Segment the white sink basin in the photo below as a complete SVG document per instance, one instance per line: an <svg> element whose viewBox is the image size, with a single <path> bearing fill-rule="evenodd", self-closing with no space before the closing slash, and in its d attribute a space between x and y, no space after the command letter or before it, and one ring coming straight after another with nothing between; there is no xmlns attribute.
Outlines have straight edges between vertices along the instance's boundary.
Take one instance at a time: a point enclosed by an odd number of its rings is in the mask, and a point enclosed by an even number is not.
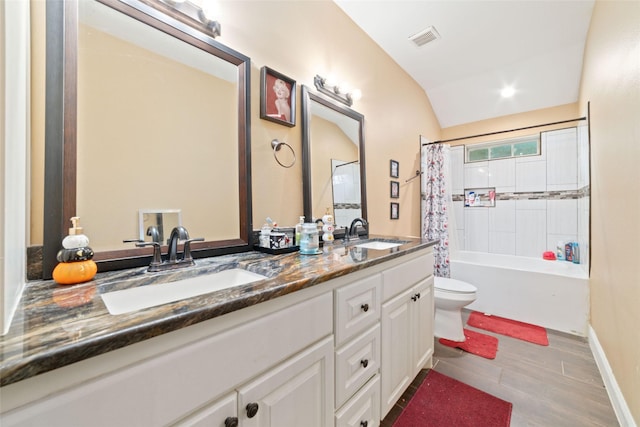
<svg viewBox="0 0 640 427"><path fill-rule="evenodd" d="M111 315L127 313L200 295L266 279L266 276L254 273L241 269L229 269L214 274L204 275L178 281L159 284L154 284L102 294L103 301Z"/></svg>
<svg viewBox="0 0 640 427"><path fill-rule="evenodd" d="M373 241L368 242L354 245L355 247L368 249L379 250L384 250L399 246L405 243L403 242L399 243L399 242L374 241Z"/></svg>

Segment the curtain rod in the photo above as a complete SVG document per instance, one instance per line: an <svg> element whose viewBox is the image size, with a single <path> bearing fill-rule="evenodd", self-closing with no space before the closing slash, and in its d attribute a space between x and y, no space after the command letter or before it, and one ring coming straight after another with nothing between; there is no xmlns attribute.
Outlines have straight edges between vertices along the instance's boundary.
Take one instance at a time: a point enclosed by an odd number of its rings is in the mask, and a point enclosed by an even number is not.
<svg viewBox="0 0 640 427"><path fill-rule="evenodd" d="M574 119L566 120L543 124L535 125L507 130L493 132L463 137L449 139L447 140L431 141L433 142L422 143L422 146L429 145L437 143L442 143L455 141L474 138L478 137L489 136L498 134L505 133L542 127L573 122L578 121L586 120L586 116Z"/></svg>

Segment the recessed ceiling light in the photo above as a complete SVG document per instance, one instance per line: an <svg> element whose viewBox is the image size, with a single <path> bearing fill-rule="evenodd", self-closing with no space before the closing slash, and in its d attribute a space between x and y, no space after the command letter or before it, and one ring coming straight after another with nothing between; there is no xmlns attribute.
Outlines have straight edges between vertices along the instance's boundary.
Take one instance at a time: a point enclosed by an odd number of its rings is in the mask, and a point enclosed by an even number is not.
<svg viewBox="0 0 640 427"><path fill-rule="evenodd" d="M506 98L511 97L515 94L515 89L511 86L505 86L501 91L501 96Z"/></svg>

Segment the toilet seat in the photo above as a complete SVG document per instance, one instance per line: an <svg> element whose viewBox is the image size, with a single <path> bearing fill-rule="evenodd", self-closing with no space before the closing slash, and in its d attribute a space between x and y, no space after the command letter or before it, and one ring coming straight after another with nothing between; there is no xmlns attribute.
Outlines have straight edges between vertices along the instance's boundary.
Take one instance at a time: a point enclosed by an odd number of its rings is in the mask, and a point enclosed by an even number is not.
<svg viewBox="0 0 640 427"><path fill-rule="evenodd" d="M471 294L476 292L477 288L469 283L454 279L441 277L435 277L434 284L435 289L439 291L447 293L466 294Z"/></svg>

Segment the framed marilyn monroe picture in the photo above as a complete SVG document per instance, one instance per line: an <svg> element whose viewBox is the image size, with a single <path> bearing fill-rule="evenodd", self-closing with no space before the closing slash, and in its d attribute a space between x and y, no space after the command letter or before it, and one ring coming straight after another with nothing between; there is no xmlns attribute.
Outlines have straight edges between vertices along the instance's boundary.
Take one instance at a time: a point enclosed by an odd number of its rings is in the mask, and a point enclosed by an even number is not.
<svg viewBox="0 0 640 427"><path fill-rule="evenodd" d="M261 69L260 98L260 118L281 124L290 127L295 126L296 108L295 102L296 98L296 82L288 77L264 65Z"/></svg>

